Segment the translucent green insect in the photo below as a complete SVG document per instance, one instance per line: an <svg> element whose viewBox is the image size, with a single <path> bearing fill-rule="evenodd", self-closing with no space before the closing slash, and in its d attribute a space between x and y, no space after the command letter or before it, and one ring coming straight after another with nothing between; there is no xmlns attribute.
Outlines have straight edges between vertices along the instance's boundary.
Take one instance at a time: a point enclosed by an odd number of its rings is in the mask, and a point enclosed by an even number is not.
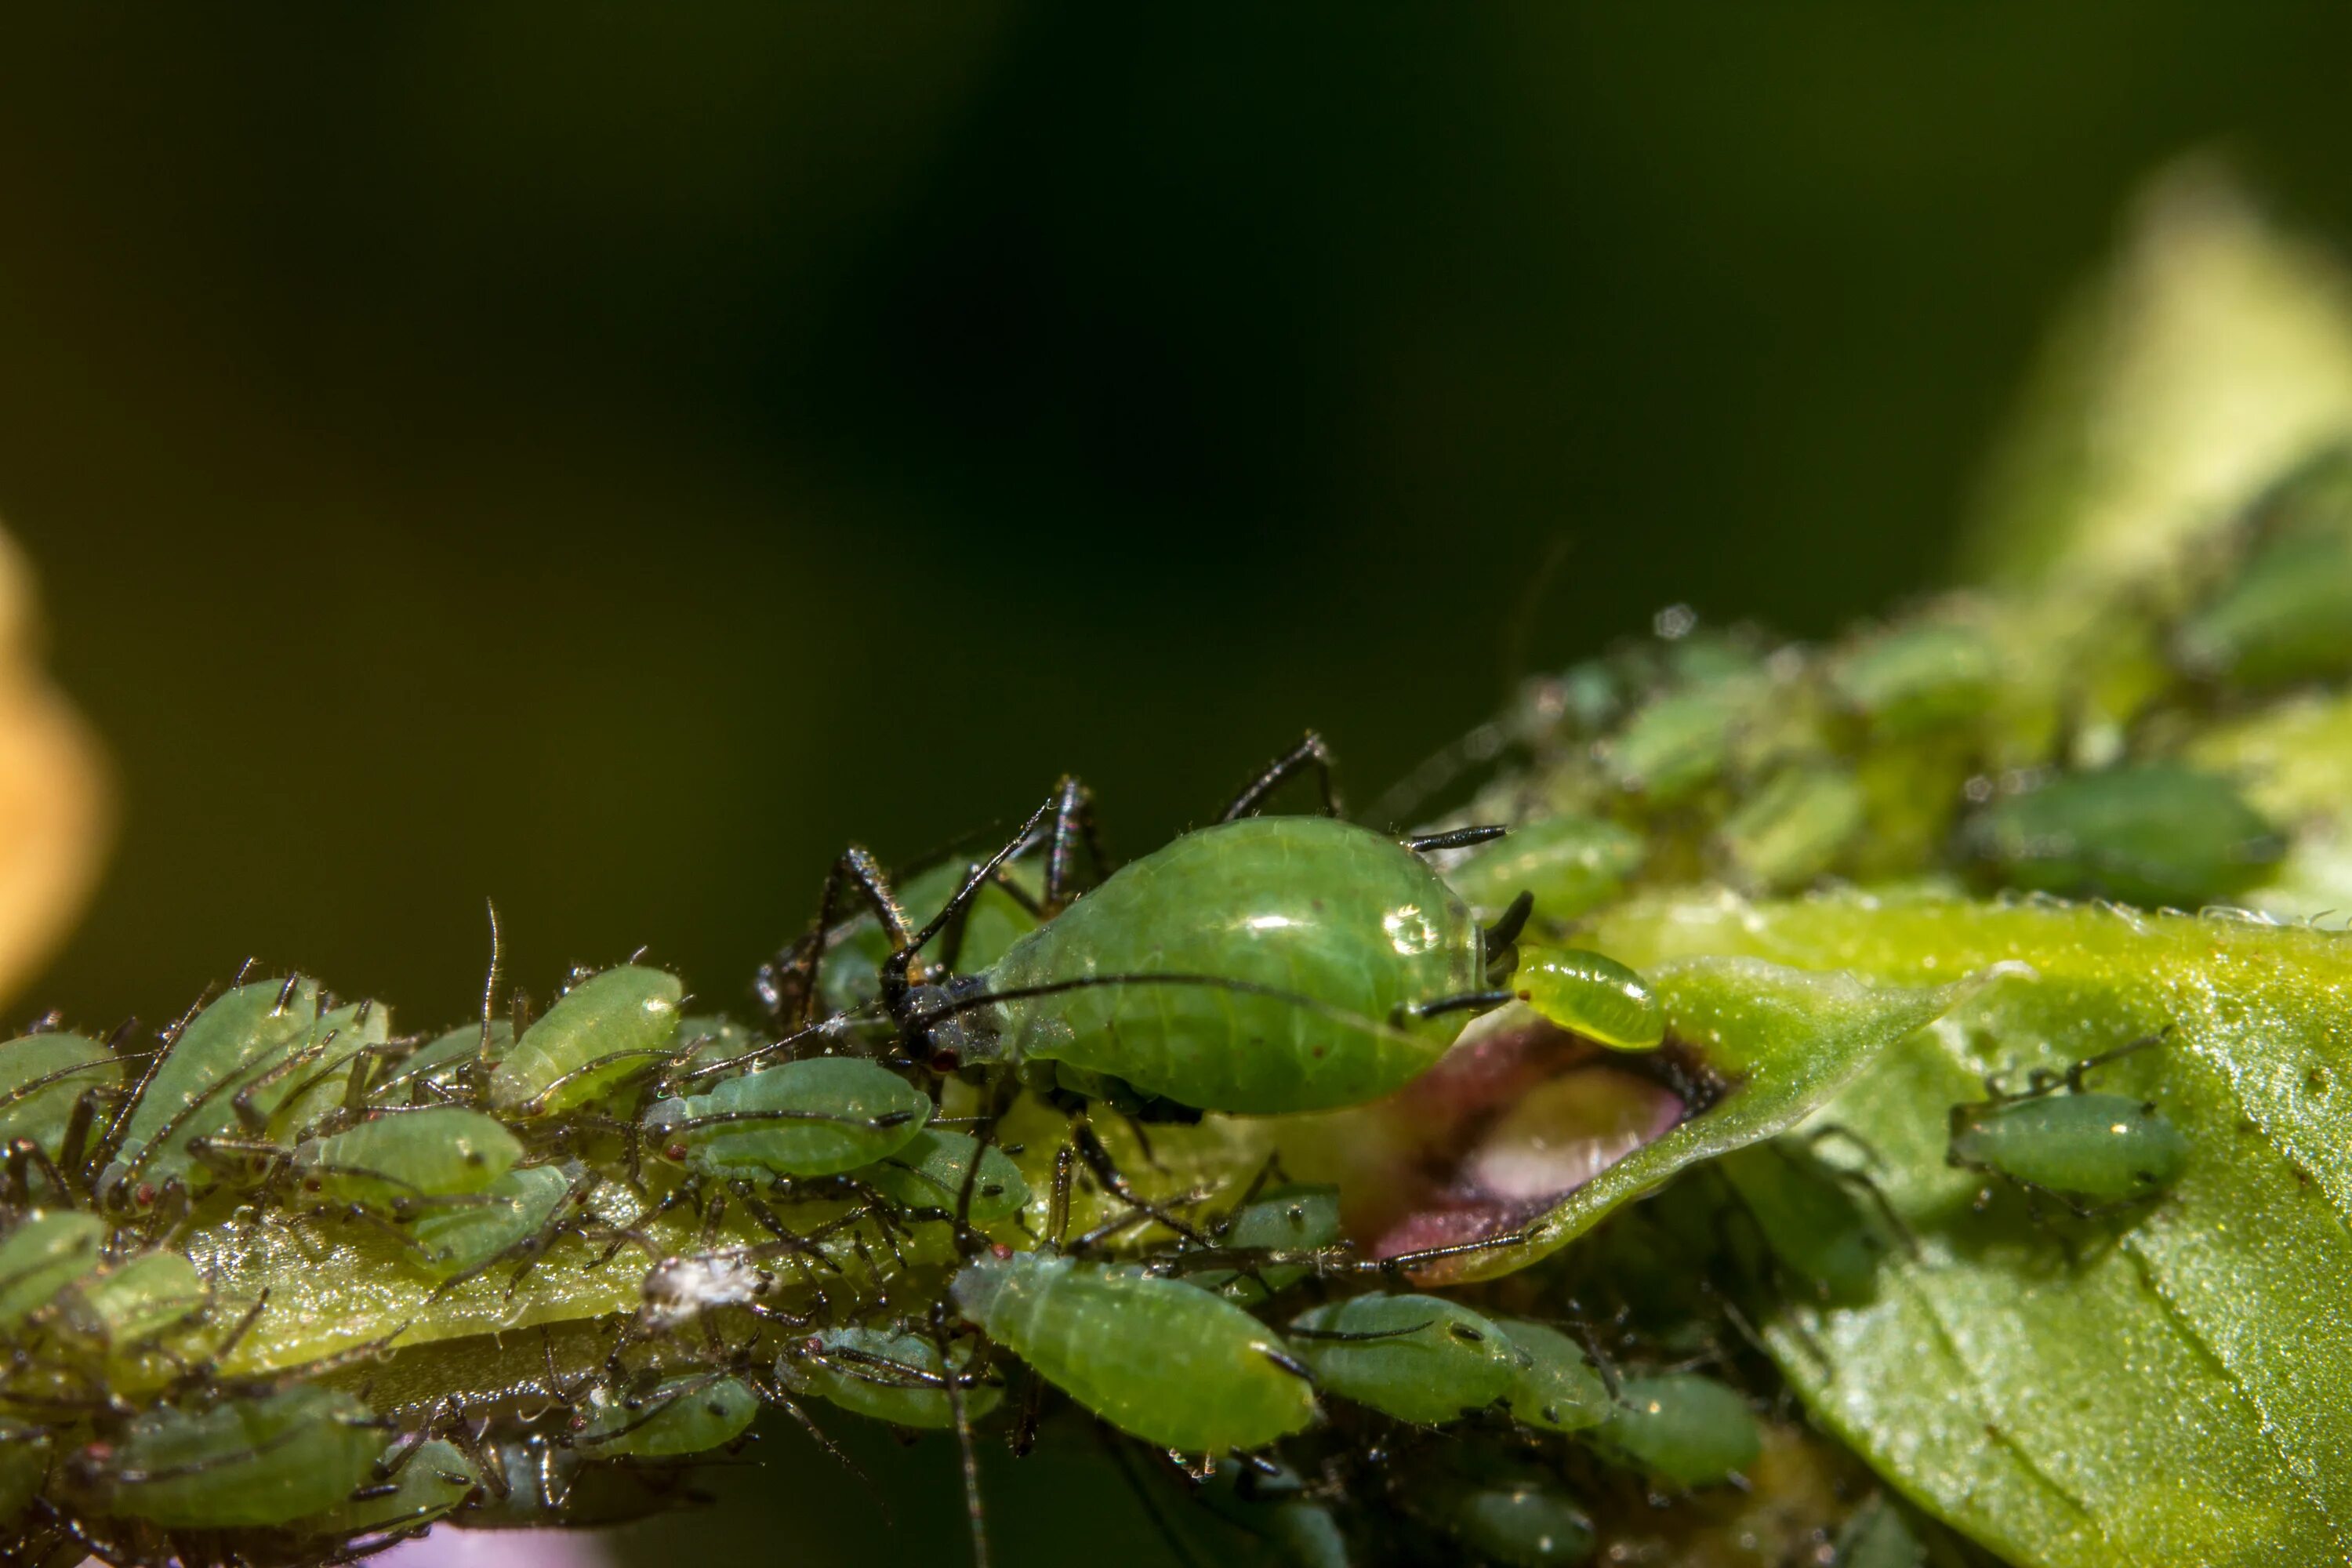
<svg viewBox="0 0 2352 1568"><path fill-rule="evenodd" d="M444 1438L399 1438L382 1451L365 1479L342 1500L323 1510L289 1521L289 1533L340 1542L365 1534L384 1535L411 1532L450 1514L473 1496L481 1483L472 1462L459 1447Z"/></svg>
<svg viewBox="0 0 2352 1568"><path fill-rule="evenodd" d="M965 1318L1051 1383L1116 1427L1152 1444L1182 1452L1213 1454L1255 1449L1306 1427L1317 1409L1308 1375L1275 1334L1244 1310L1213 1293L1134 1268L1105 1267L1060 1257L1026 1253L984 1256L962 1268L950 1282L951 1298Z"/></svg>
<svg viewBox="0 0 2352 1568"><path fill-rule="evenodd" d="M300 1385L256 1398L232 1398L206 1408L165 1405L136 1418L118 1445L92 1444L72 1460L74 1486L100 1513L142 1520L173 1530L275 1526L328 1510L367 1483L383 1443L382 1426L352 1394L309 1385Z"/></svg>
<svg viewBox="0 0 2352 1568"><path fill-rule="evenodd" d="M47 1304L65 1287L99 1268L110 1228L96 1215L78 1211L35 1211L19 1221L0 1241L0 1333L14 1335L34 1311Z"/></svg>
<svg viewBox="0 0 2352 1568"><path fill-rule="evenodd" d="M1604 819L1570 815L1545 817L1515 828L1498 843L1478 847L1444 871L1446 879L1476 912L1491 920L1523 892L1530 893L1544 920L1570 921L1615 899L1647 858L1647 842L1633 830Z"/></svg>
<svg viewBox="0 0 2352 1568"><path fill-rule="evenodd" d="M672 1058L683 987L675 975L632 963L604 970L575 984L523 1034L490 1073L488 1094L492 1109L511 1118L533 1119L562 1113L604 1099L629 1083L653 1075Z"/></svg>
<svg viewBox="0 0 2352 1568"><path fill-rule="evenodd" d="M873 1164L907 1147L922 1130L934 1107L929 1097L871 1059L819 1056L719 1082L708 1093L658 1102L643 1123L653 1146L701 1174L719 1179L831 1175Z"/></svg>
<svg viewBox="0 0 2352 1568"><path fill-rule="evenodd" d="M1962 723L1983 713L1999 698L2002 679L2000 657L1990 636L1976 626L1960 621L1926 621L1873 637L1834 658L1828 670L1832 689L1845 706L1867 719L1879 736L1893 741Z"/></svg>
<svg viewBox="0 0 2352 1568"><path fill-rule="evenodd" d="M239 984L197 1013L173 1033L136 1089L128 1112L110 1132L112 1158L100 1173L96 1188L100 1203L118 1210L146 1211L170 1189L199 1189L211 1185L215 1173L189 1152L190 1141L226 1133L236 1124L233 1097L257 1078L285 1061L310 1038L318 1017L316 982L299 976Z"/></svg>
<svg viewBox="0 0 2352 1568"><path fill-rule="evenodd" d="M2136 904L2193 909L2255 887L2284 855L2284 841L2226 779L2176 764L2145 763L2063 777L2040 788L1998 801L1970 820L1964 832L1964 847L2014 887L2067 895L2097 895Z"/></svg>
<svg viewBox="0 0 2352 1568"><path fill-rule="evenodd" d="M47 1481L53 1450L53 1439L47 1430L11 1418L0 1417L0 1524L12 1523L22 1515Z"/></svg>
<svg viewBox="0 0 2352 1568"><path fill-rule="evenodd" d="M732 1376L701 1373L667 1380L646 1393L616 1397L608 1388L595 1388L574 1415L571 1445L590 1458L665 1458L705 1452L734 1442L747 1431L759 1411L759 1396L748 1384Z"/></svg>
<svg viewBox="0 0 2352 1568"><path fill-rule="evenodd" d="M336 1134L302 1143L292 1155L297 1187L305 1201L326 1205L355 1205L401 1216L437 1207L464 1206L507 1174L521 1156L522 1145L498 1120L482 1112L459 1107L441 1107L381 1114Z"/></svg>
<svg viewBox="0 0 2352 1568"><path fill-rule="evenodd" d="M1618 1385L1616 1404L1605 1422L1587 1435L1590 1442L1624 1462L1677 1488L1690 1489L1724 1483L1751 1468L1761 1451L1761 1426L1744 1397L1725 1384L1693 1373L1627 1378Z"/></svg>
<svg viewBox="0 0 2352 1568"><path fill-rule="evenodd" d="M1664 1040L1666 1026L1664 1007L1639 973L1602 954L1582 950L1549 948L1522 944L1510 984L1516 994L1549 1023L1618 1050L1641 1050L1656 1047Z"/></svg>
<svg viewBox="0 0 2352 1568"><path fill-rule="evenodd" d="M2085 1090L2082 1079L2091 1069L2158 1043L2153 1037L2074 1064L2063 1077L2040 1073L2023 1094L2004 1094L1989 1079L1987 1100L1959 1103L1951 1109L1947 1162L1957 1167L1987 1173L2017 1184L2030 1194L2054 1196L2080 1215L2094 1213L2098 1206L2133 1203L2158 1195L2175 1181L2188 1161L2188 1140L2152 1103L2123 1095Z"/></svg>
<svg viewBox="0 0 2352 1568"><path fill-rule="evenodd" d="M1568 1335L1550 1326L1521 1319L1496 1318L1491 1322L1520 1354L1521 1363L1504 1396L1512 1417L1526 1426L1556 1432L1580 1431L1599 1425L1608 1415L1612 1405L1607 1387L1582 1347Z"/></svg>
<svg viewBox="0 0 2352 1568"><path fill-rule="evenodd" d="M1324 1392L1419 1425L1440 1425L1497 1404L1510 1393L1529 1361L1495 1323L1456 1302L1423 1294L1360 1296L1311 1309L1292 1321L1287 1336Z"/></svg>
<svg viewBox="0 0 2352 1568"><path fill-rule="evenodd" d="M971 1226L990 1226L1019 1214L1030 1202L1030 1188L1014 1161L994 1146L982 1147L970 1134L928 1127L883 1161L855 1171L856 1178L913 1215L958 1214L961 1205L964 1220ZM977 1175L971 1175L975 1154L980 1162Z"/></svg>
<svg viewBox="0 0 2352 1568"><path fill-rule="evenodd" d="M1783 891L1800 888L1832 869L1865 827L1866 804L1861 786L1847 771L1824 763L1801 763L1783 768L1766 780L1717 828L1716 842L1729 880L1751 891Z"/></svg>
<svg viewBox="0 0 2352 1568"><path fill-rule="evenodd" d="M2244 688L2264 688L2352 671L2352 452L2339 447L2322 454L2289 475L2257 504L2251 522L2258 540L2239 564L2233 576L2175 629L2171 647L2176 662L2189 672Z"/></svg>
<svg viewBox="0 0 2352 1568"><path fill-rule="evenodd" d="M1013 948L979 979L994 1001L987 1020L997 1037L966 1054L1056 1064L1065 1081L1090 1089L1106 1079L1182 1106L1257 1115L1328 1109L1374 1100L1419 1076L1459 1034L1464 1008L1489 1005L1485 935L1466 906L1412 850L1361 827L1323 817L1242 818L1196 831L1128 866Z"/></svg>
<svg viewBox="0 0 2352 1568"><path fill-rule="evenodd" d="M1596 1531L1580 1499L1557 1479L1533 1465L1492 1465L1493 1474L1425 1469L1416 1475L1409 1492L1412 1510L1448 1536L1455 1553L1507 1568L1549 1568L1589 1561L1596 1545Z"/></svg>
<svg viewBox="0 0 2352 1568"><path fill-rule="evenodd" d="M52 1163L59 1159L77 1104L94 1090L104 1091L120 1087L123 1063L106 1045L73 1033L55 1031L30 1035L0 1045L0 1148L28 1140Z"/></svg>
<svg viewBox="0 0 2352 1568"><path fill-rule="evenodd" d="M775 1367L777 1381L795 1393L821 1397L849 1411L905 1428L946 1430L956 1424L948 1385L950 1375L956 1380L967 1421L978 1420L1002 1402L1003 1388L975 1374L971 1349L968 1344L943 1364L938 1346L925 1335L903 1330L853 1327L824 1330L788 1342Z"/></svg>
<svg viewBox="0 0 2352 1568"><path fill-rule="evenodd" d="M415 1260L427 1272L440 1279L445 1290L507 1261L526 1265L536 1258L557 1232L567 1212L584 1198L593 1178L577 1163L519 1167L509 1171L478 1193L481 1201L460 1205L425 1206L405 1226Z"/></svg>
<svg viewBox="0 0 2352 1568"><path fill-rule="evenodd" d="M1734 740L1748 710L1748 684L1741 680L1721 680L1659 698L1633 713L1605 748L1605 763L1622 789L1641 794L1654 804L1666 806L1685 799L1718 778L1731 759Z"/></svg>
<svg viewBox="0 0 2352 1568"><path fill-rule="evenodd" d="M1342 1234L1339 1188L1327 1185L1297 1184L1274 1187L1237 1207L1209 1233L1218 1252L1295 1254L1318 1252L1338 1245ZM1268 1260L1244 1267L1187 1269L1181 1277L1197 1287L1216 1290L1244 1306L1252 1306L1293 1285L1314 1270L1310 1263Z"/></svg>

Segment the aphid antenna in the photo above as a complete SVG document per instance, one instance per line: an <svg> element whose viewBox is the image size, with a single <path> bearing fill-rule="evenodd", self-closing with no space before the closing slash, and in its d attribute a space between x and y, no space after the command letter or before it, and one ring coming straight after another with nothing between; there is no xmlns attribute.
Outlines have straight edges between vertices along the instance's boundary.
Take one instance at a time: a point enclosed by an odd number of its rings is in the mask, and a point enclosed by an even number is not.
<svg viewBox="0 0 2352 1568"><path fill-rule="evenodd" d="M89 1163L96 1168L111 1160L127 1132L128 1124L157 1072L193 1020L212 999L212 988L207 984L190 1006L159 1034L159 1049L149 1055L146 1068L120 1102L90 1155ZM248 958L236 973L240 978L251 967L255 960Z"/></svg>
<svg viewBox="0 0 2352 1568"><path fill-rule="evenodd" d="M2158 1031L2140 1037L2121 1047L2074 1062L2063 1075L2063 1081L2070 1093L2085 1093L2082 1080L2087 1073L2117 1060L2161 1045L2167 1041L2176 1026L2168 1022Z"/></svg>
<svg viewBox="0 0 2352 1568"><path fill-rule="evenodd" d="M1319 787L1324 816L1338 818L1344 815L1334 782L1334 760L1329 748L1319 733L1310 728L1298 743L1266 766L1228 801L1216 821L1230 822L1259 814L1266 799L1286 781L1305 770L1312 769Z"/></svg>

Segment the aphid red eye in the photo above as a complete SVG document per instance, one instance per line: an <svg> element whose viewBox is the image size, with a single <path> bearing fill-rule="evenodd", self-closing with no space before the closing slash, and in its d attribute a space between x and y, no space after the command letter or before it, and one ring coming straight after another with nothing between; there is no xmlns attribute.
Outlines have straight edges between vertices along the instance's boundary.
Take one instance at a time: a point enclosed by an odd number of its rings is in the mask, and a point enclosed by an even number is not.
<svg viewBox="0 0 2352 1568"><path fill-rule="evenodd" d="M155 1188L150 1184L142 1183L133 1191L134 1201L141 1207L152 1206L156 1200L157 1194Z"/></svg>
<svg viewBox="0 0 2352 1568"><path fill-rule="evenodd" d="M1014 1256L1013 1249L1007 1244L997 1242L991 1245L990 1250L992 1257L999 1261L1008 1260Z"/></svg>
<svg viewBox="0 0 2352 1568"><path fill-rule="evenodd" d="M664 1151L666 1157L673 1161L682 1162L686 1159L688 1152L688 1147L682 1142L671 1142Z"/></svg>

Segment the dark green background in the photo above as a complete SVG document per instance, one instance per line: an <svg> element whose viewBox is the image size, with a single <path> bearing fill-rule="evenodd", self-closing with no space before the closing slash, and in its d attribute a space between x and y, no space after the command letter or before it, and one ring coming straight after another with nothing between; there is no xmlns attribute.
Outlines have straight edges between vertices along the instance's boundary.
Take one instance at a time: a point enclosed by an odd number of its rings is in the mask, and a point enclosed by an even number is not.
<svg viewBox="0 0 2352 1568"><path fill-rule="evenodd" d="M1138 851L1213 808L1246 770L1311 722L1328 731L1365 796L1494 704L1511 657L1513 608L1557 540L1571 546L1521 642L1538 663L1588 650L1676 599L1811 635L1937 580L1979 458L2050 311L2100 253L2133 182L2159 159L2219 139L2300 219L2335 235L2352 226L2350 26L2315 8L1976 7L1202 12L956 7L928 14L754 6L679 21L665 8L429 6L163 17L94 6L0 23L0 505L45 575L58 671L113 745L125 807L115 864L86 927L37 993L89 1021L164 1016L250 952L394 1000L415 1026L457 1018L480 984L485 896L499 900L516 977L544 994L570 961L612 961L641 943L729 1005L764 951L804 919L824 860L853 836L902 856L1024 810L1066 769L1096 784L1118 847ZM946 1456L856 1436L897 1519L779 1428L752 1507L719 1516L780 1562L888 1562L955 1524ZM1108 1482L1034 1463L992 1482L1010 1561L1097 1546ZM703 1561L703 1541L670 1525L641 1542L647 1564Z"/></svg>

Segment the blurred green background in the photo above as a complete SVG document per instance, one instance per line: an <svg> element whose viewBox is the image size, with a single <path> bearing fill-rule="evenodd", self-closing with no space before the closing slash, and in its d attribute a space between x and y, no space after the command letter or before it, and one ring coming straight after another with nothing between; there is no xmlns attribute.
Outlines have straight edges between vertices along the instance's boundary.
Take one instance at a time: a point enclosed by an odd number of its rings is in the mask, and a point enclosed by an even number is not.
<svg viewBox="0 0 2352 1568"><path fill-rule="evenodd" d="M806 918L825 860L852 837L902 858L1022 813L1066 769L1097 785L1116 850L1139 851L1213 810L1244 773L1312 722L1332 736L1360 799L1493 706L1515 659L1552 664L1641 626L1668 601L1812 635L1938 581L1979 461L2049 313L2098 255L2136 179L2167 155L2218 141L2294 219L2336 237L2351 229L2352 14L2294 7L1360 11L1187 14L974 5L932 11L420 6L205 16L83 6L0 24L0 510L44 575L58 672L112 745L125 795L122 837L91 917L34 995L90 1022L166 1017L250 952L391 999L416 1026L461 1017L487 958L482 900L499 900L515 979L544 995L569 964L649 948L716 1005L739 1005L756 961ZM752 1505L636 1539L648 1564L724 1540L808 1563L882 1563L957 1540L948 1455L851 1433L890 1511L779 1426ZM1034 1462L991 1477L1007 1560L1096 1553L1104 1531L1139 1529L1106 1476ZM1513 615L1558 541L1569 549L1519 637Z"/></svg>

